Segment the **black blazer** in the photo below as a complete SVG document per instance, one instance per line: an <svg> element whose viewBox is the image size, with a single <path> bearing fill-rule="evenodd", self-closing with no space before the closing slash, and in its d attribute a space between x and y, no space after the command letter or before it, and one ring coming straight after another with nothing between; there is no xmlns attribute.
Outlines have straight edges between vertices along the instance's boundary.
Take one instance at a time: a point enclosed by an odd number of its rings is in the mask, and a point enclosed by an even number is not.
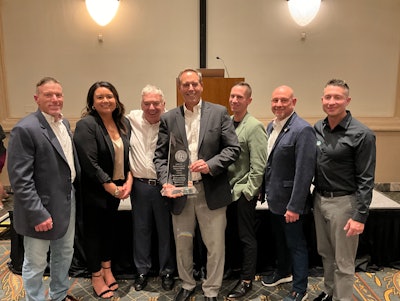
<svg viewBox="0 0 400 301"><path fill-rule="evenodd" d="M77 122L74 136L74 140L82 170L82 195L84 205L105 208L110 206L117 208L119 204L119 200L106 192L102 184L112 179L114 167L114 150L111 139L100 117L93 115L88 115ZM125 118L126 134L120 133L124 146L124 172L126 176L129 171L129 155L128 157L130 134L131 130L129 122Z"/></svg>

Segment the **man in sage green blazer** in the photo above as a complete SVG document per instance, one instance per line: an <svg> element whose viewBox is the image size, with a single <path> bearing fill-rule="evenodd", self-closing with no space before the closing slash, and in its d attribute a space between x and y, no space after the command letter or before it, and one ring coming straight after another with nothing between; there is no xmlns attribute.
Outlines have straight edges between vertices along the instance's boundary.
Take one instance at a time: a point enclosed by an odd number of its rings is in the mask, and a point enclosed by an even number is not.
<svg viewBox="0 0 400 301"><path fill-rule="evenodd" d="M242 246L242 257L239 265L241 269L240 278L235 287L231 290L227 296L228 299L234 299L242 297L252 288L252 281L255 277L257 256L257 243L254 223L256 219L255 212L255 208L263 178L266 165L267 155L267 135L263 124L248 113L247 108L250 104L252 100L252 90L249 83L241 82L232 87L229 102L233 114L232 119L239 142L241 150L239 158L232 164L228 168L228 175L232 191L232 198L233 203L228 206L227 213L227 221L226 256L227 260L226 269L226 274L229 269L237 268L234 263L234 259L238 244ZM239 238L240 242L236 242Z"/></svg>

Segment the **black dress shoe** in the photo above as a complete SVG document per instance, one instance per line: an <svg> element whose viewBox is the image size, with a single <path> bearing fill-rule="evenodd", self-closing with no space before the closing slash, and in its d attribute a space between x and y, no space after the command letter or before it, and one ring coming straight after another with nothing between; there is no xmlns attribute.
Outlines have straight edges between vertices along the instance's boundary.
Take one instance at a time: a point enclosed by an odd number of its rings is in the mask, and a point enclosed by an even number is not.
<svg viewBox="0 0 400 301"><path fill-rule="evenodd" d="M136 278L134 285L135 290L138 291L142 290L146 287L147 283L147 275L141 274Z"/></svg>
<svg viewBox="0 0 400 301"><path fill-rule="evenodd" d="M246 295L252 288L252 283L251 281L247 283L246 281L242 280L240 280L236 285L230 292L227 296L227 298L231 298L235 299L236 298L240 298Z"/></svg>
<svg viewBox="0 0 400 301"><path fill-rule="evenodd" d="M332 296L330 296L326 293L325 292L321 292L321 294L317 297L314 299L312 300L315 301L332 301Z"/></svg>
<svg viewBox="0 0 400 301"><path fill-rule="evenodd" d="M188 290L181 288L177 295L175 297L174 301L188 301L193 294L195 290L194 289L190 291L191 290Z"/></svg>
<svg viewBox="0 0 400 301"><path fill-rule="evenodd" d="M205 299L204 297L205 301L217 301L217 297L205 297Z"/></svg>
<svg viewBox="0 0 400 301"><path fill-rule="evenodd" d="M162 282L162 286L164 290L168 291L172 290L175 281L172 275L167 273L167 274L161 276Z"/></svg>

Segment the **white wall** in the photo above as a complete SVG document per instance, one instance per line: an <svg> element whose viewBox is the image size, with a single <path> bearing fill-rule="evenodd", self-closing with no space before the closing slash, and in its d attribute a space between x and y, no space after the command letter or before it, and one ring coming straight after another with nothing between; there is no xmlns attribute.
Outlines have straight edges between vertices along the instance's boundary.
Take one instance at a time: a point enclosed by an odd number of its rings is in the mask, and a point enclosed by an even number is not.
<svg viewBox="0 0 400 301"><path fill-rule="evenodd" d="M260 119L270 118L269 101L271 92L277 85L287 84L293 87L298 98L297 111L305 117L323 117L319 101L323 86L327 80L333 77L343 78L349 83L353 100L350 108L355 116L368 117L389 117L394 115L396 99L400 46L400 0L323 0L317 18L308 26L303 28L294 23L289 14L286 0L208 0L208 68L223 68L222 62L214 58L218 55L224 59L231 77L244 77L253 86L254 94L250 111ZM48 75L58 78L63 84L65 95L65 116L78 119L85 104L87 89L96 80L108 80L116 86L128 110L139 107L140 90L146 83L157 84L166 93L168 109L176 105L175 78L180 70L186 67L199 67L199 0L122 0L116 18L104 28L97 25L87 13L84 0L0 0L3 32L3 47L9 117L18 118L37 108L32 97L36 82L42 77ZM99 33L105 38L103 44L96 41ZM304 31L307 37L305 41L300 40L300 34Z"/></svg>

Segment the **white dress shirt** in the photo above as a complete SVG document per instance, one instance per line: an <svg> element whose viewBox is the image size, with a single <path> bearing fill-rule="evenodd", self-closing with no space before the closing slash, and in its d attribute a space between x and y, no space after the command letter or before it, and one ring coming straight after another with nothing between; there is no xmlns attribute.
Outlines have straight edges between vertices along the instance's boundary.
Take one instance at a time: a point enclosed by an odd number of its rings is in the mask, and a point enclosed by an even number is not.
<svg viewBox="0 0 400 301"><path fill-rule="evenodd" d="M71 171L71 183L75 182L74 181L76 176L76 172L74 162L73 149L72 144L72 140L65 125L62 121L61 117L57 122L54 117L42 111L42 113L52 129L58 140L61 146Z"/></svg>
<svg viewBox="0 0 400 301"><path fill-rule="evenodd" d="M129 156L130 168L134 178L158 179L157 177L153 161L154 154L158 137L159 126L160 122L151 125L145 118L142 110L132 110L127 116L130 122L132 129L130 144L131 151Z"/></svg>
<svg viewBox="0 0 400 301"><path fill-rule="evenodd" d="M188 143L189 151L190 164L198 160L198 147L200 127L201 108L202 100L197 104L197 105L193 107L193 112L189 110L184 106L185 123L185 127L187 139ZM201 180L201 173L197 172L191 172L191 180L196 181Z"/></svg>
<svg viewBox="0 0 400 301"><path fill-rule="evenodd" d="M275 118L273 121L273 130L270 134L268 138L268 152L267 159L269 158L269 154L270 155L277 138L279 135L285 124L290 117L294 112L294 110L288 117L280 121L279 121Z"/></svg>

